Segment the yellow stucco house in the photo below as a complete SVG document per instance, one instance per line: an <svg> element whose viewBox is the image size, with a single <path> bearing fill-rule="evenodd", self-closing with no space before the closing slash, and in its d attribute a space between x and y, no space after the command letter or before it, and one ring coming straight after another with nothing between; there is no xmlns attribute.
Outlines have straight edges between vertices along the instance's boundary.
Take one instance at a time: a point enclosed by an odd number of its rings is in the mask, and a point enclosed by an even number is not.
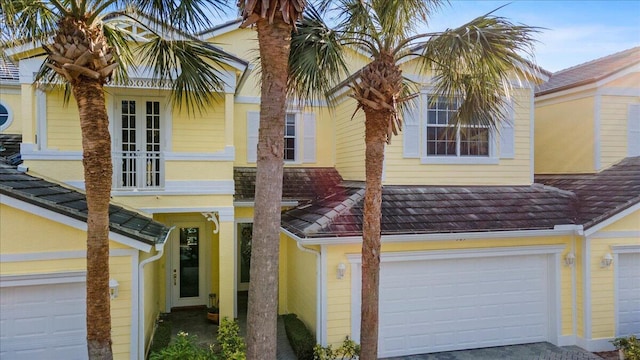
<svg viewBox="0 0 640 360"><path fill-rule="evenodd" d="M402 65L405 75L422 84L417 108L405 115L406 129L387 147L384 174L380 326L380 356L391 356L542 341L594 350L610 348L609 340L618 335L639 332L640 177L631 175L621 182L618 174L640 172L639 158L620 153L597 168L570 170L589 174L586 185L570 185L546 175L535 181L538 170L538 131L540 103L534 83L516 87L508 122L498 131L480 127L471 138L459 133L441 137L452 109L445 101L430 102L430 77L417 75L411 60ZM117 294L112 300L114 350L118 359L143 359L159 313L178 308L219 302L221 316L238 316L238 294L247 290L253 209L253 199L260 93L251 61L257 44L254 30L238 29L239 21L231 21L198 34L230 54L225 69L226 88L216 104L203 113L191 117L168 104L167 89L155 88L142 68L127 86L108 86L107 97L114 163L111 251L111 278L119 284ZM83 231L81 143L76 108L63 105L63 93L32 88L33 75L44 58L36 49L7 49L12 59L0 68L0 142L5 143L0 174L0 282L2 289L2 356L14 359L29 351L51 351L36 340L25 346L5 347L27 337L52 339L55 345L74 338L76 348L82 347L82 324L72 329L49 328L45 334L18 305L61 297L48 303L62 309L74 300L69 316L83 320L84 235ZM279 313L297 313L323 345L340 343L346 335L359 340L360 254L364 164L364 125L362 113L351 119L356 104L343 93L334 110L321 103L310 109L290 105L286 120L286 144L280 264ZM603 206L588 197L602 180L617 191L616 201ZM351 58L353 72L366 62L356 52ZM624 75L617 80L638 90L638 82L626 81ZM542 72L540 82L553 81L555 75ZM611 255L612 263L600 267L604 255ZM17 310L5 318L5 307Z"/></svg>

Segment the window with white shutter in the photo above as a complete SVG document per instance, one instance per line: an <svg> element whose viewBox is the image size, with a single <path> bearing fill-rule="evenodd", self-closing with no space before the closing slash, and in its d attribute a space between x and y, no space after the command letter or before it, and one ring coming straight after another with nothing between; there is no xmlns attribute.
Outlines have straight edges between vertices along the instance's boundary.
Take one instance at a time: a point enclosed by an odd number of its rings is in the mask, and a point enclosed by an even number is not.
<svg viewBox="0 0 640 360"><path fill-rule="evenodd" d="M640 156L640 104L630 104L628 110L628 123L627 127L628 131L628 156Z"/></svg>
<svg viewBox="0 0 640 360"><path fill-rule="evenodd" d="M316 121L314 113L287 113L285 120L283 159L288 162L299 163L316 163ZM247 163L255 163L257 160L257 148L260 116L259 112L253 112L251 111L247 113Z"/></svg>

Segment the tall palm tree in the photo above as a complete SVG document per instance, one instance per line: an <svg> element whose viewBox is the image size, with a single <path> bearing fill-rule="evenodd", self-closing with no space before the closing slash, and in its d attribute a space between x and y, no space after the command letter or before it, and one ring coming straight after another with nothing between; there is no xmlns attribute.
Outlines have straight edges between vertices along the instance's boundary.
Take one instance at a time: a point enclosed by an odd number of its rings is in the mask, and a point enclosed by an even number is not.
<svg viewBox="0 0 640 360"><path fill-rule="evenodd" d="M288 73L287 68L290 50L291 34L295 23L300 17L306 5L306 0L239 0L238 4L241 10L243 19L242 27L253 26L257 28L261 69L261 96L255 196L254 219L247 321L247 360L276 359L276 330L277 320L280 214L281 209L284 141L284 125L286 110Z"/></svg>
<svg viewBox="0 0 640 360"><path fill-rule="evenodd" d="M126 83L128 67L133 64L134 54L138 61L136 65L151 67L158 84L170 83L174 106L185 102L190 111L209 105L223 85L217 64L224 58L223 53L211 46L194 40L181 31L191 32L208 25L210 10L220 10L223 2L214 0L164 1L138 0L0 0L2 21L10 33L10 43L3 44L2 49L28 42L41 45L46 55L45 65L40 78L49 83L62 83L71 91L78 106L82 139L84 173L88 211L87 248L87 345L90 359L112 359L109 284L109 245L108 241L109 221L108 212L112 174L111 145L105 99L104 86L114 77ZM125 23L145 27L149 34L141 42L126 30ZM158 19L153 26L146 26L142 19ZM169 33L171 38L163 38L162 33ZM172 24L171 28L162 24Z"/></svg>
<svg viewBox="0 0 640 360"><path fill-rule="evenodd" d="M417 33L421 26L425 26L431 14L445 3L440 0L323 0L319 5L320 12L311 11L292 40L291 73L292 90L298 96L323 96L318 91L336 70L321 63L323 51L340 52L345 44L370 57L370 62L350 79L350 96L356 100L357 108L365 113L365 171L366 185L364 205L362 256L362 295L360 340L362 349L360 358L364 360L377 359L382 186L382 174L385 146L402 127L402 113L416 93L415 85L402 76L401 60L415 58L424 74L433 73L434 93L452 102L463 99L453 120L453 127L463 131L469 127L478 126L497 128L504 117L510 94L511 82L514 78L530 79L532 75L530 65L525 56L532 56L533 35L539 30L525 25L515 25L506 19L492 14L481 16L458 28L438 33ZM321 14L331 14L337 25L332 29L324 24Z"/></svg>

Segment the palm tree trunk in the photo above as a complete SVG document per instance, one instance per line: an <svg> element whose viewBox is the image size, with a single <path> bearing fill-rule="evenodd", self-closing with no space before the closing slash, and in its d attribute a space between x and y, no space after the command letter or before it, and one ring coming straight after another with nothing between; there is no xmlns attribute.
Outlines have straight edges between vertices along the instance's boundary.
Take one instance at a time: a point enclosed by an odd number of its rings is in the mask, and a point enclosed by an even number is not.
<svg viewBox="0 0 640 360"><path fill-rule="evenodd" d="M287 70L291 39L292 26L284 22L277 14L272 24L266 19L262 19L257 22L257 26L262 73L259 138L257 153L257 166L254 221L251 260L247 327L247 360L268 359L276 359L276 340L278 293L280 212L281 208L284 136L284 123L286 112Z"/></svg>
<svg viewBox="0 0 640 360"><path fill-rule="evenodd" d="M109 281L109 219L108 215L112 177L111 144L103 86L100 81L82 78L71 87L78 106L82 136L84 176L88 209L87 248L87 293L86 298L87 314L86 318L87 328L87 340L89 359L112 359Z"/></svg>
<svg viewBox="0 0 640 360"><path fill-rule="evenodd" d="M365 156L366 184L364 208L362 256L361 323L361 332L360 337L361 349L360 360L376 360L378 351L378 319L380 255L381 245L381 215L382 193L382 174L388 119L388 113L365 108L365 138L366 152Z"/></svg>

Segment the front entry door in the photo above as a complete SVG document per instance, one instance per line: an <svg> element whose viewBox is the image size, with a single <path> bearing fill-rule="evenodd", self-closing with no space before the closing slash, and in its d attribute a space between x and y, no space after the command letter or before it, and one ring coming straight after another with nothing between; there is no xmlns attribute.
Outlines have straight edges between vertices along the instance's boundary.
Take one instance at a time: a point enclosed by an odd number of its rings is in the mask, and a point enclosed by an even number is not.
<svg viewBox="0 0 640 360"><path fill-rule="evenodd" d="M248 291L249 289L250 260L251 256L251 248L253 227L253 223L237 223L237 259L238 257L237 266L237 270L238 276L237 281L238 291Z"/></svg>
<svg viewBox="0 0 640 360"><path fill-rule="evenodd" d="M205 262L204 225L197 223L181 223L176 226L177 230L173 232L171 264L170 273L170 284L172 295L172 307L177 307L203 305L207 305L207 298L205 292Z"/></svg>

